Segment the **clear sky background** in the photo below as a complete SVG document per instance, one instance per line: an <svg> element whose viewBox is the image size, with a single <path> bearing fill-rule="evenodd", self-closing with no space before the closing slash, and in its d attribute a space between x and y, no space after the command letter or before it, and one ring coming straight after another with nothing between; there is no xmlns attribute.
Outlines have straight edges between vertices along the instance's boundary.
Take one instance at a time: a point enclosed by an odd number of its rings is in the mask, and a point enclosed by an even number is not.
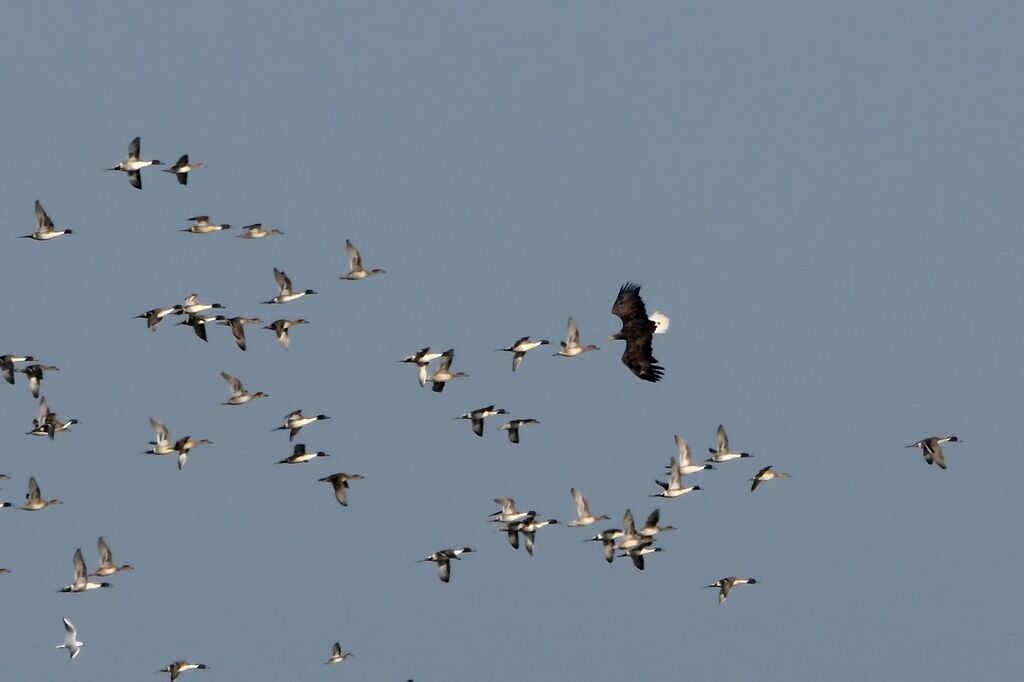
<svg viewBox="0 0 1024 682"><path fill-rule="evenodd" d="M21 503L30 474L63 506L34 513L0 512L2 635L0 678L96 681L142 679L179 657L210 664L202 680L345 679L376 680L708 679L1011 679L1024 664L1020 534L1022 273L1024 9L1017 3L470 3L305 3L291 10L260 3L109 3L9 4L0 11L0 124L5 132L0 178L4 303L0 353L30 353L61 368L42 385L53 410L82 423L53 441L25 436L38 409L24 382L0 385L1 499ZM568 522L573 485L618 527L625 509L675 525L641 574L625 560L607 566L588 529L543 529L534 558L513 550L486 520L497 496ZM228 306L228 314L307 318L285 353L269 332L250 327L246 354L218 326L205 345L171 319L154 334L131 316L194 293ZM666 379L641 383L622 366L610 305L625 280L640 281L648 307L672 316L671 332L654 340ZM678 432L703 455L720 422L753 458L693 477L706 491L674 500L651 499ZM536 350L514 375L499 348L526 334L561 341L569 315L602 351L569 360ZM100 592L66 595L77 546L94 568L98 535L134 570ZM112 172L138 134L144 156L172 163L183 153L210 164L182 188L167 174L143 170L143 192ZM457 349L454 367L472 375L437 395L416 385L415 368L394 361L425 346ZM451 417L490 403L540 421L513 447L490 420L483 439ZM297 439L332 456L296 468L271 465L291 452L279 420L296 408L332 416ZM152 415L178 435L211 438L179 473L172 457L145 456ZM928 435L959 434L942 472L904 446ZM77 234L45 244L16 238L34 229L33 200ZM320 294L282 306L259 305L276 293L273 266ZM422 556L459 544L473 547L444 586ZM386 276L346 283L346 237ZM230 408L223 370L272 397ZM705 585L727 575L755 576L762 584L737 589L722 607ZM338 471L362 474L343 509L319 478ZM198 213L237 227L203 237L178 232ZM72 663L58 650L66 615L87 646ZM280 228L286 235L251 243L231 235L253 221ZM768 463L794 476L750 492L747 479ZM340 667L323 666L335 639L357 656Z"/></svg>

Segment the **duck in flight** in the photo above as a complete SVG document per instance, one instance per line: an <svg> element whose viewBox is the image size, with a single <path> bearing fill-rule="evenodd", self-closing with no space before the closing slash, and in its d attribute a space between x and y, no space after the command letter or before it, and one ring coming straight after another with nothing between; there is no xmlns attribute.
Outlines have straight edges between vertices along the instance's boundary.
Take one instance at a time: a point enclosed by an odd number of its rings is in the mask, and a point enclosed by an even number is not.
<svg viewBox="0 0 1024 682"><path fill-rule="evenodd" d="M737 585L746 584L757 584L757 580L753 578L728 577L717 580L714 584L704 586L707 588L719 588L719 593L718 598L721 605L728 596L732 588Z"/></svg>
<svg viewBox="0 0 1024 682"><path fill-rule="evenodd" d="M573 317L569 317L567 325L567 336L566 341L560 342L561 349L553 355L567 357L574 357L583 353L600 350L596 345L581 345L579 331Z"/></svg>
<svg viewBox="0 0 1024 682"><path fill-rule="evenodd" d="M398 361L401 363L416 363L418 370L418 380L421 387L424 386L427 380L428 366L431 361L441 358L443 354L436 352L432 352L429 347L425 347L414 353Z"/></svg>
<svg viewBox="0 0 1024 682"><path fill-rule="evenodd" d="M452 419L462 419L471 421L473 432L478 436L483 437L484 420L488 417L508 413L503 408L495 409L493 404L466 413Z"/></svg>
<svg viewBox="0 0 1024 682"><path fill-rule="evenodd" d="M355 480L362 480L364 477L358 474L349 474L340 472L318 479L319 482L327 482L332 485L337 502L342 506L347 506L348 502L347 497L348 481Z"/></svg>
<svg viewBox="0 0 1024 682"><path fill-rule="evenodd" d="M788 473L775 471L771 464L758 471L756 475L752 478L751 493L763 482L775 479L788 479L792 476Z"/></svg>
<svg viewBox="0 0 1024 682"><path fill-rule="evenodd" d="M385 274L384 270L377 268L368 270L363 265L361 256L359 251L351 241L346 239L346 248L350 263L349 270L346 274L339 276L339 279L348 280L360 280L378 274Z"/></svg>
<svg viewBox="0 0 1024 682"><path fill-rule="evenodd" d="M206 164L201 162L190 162L188 153L181 156L175 164L169 168L161 170L164 172L175 174L179 183L184 186L188 184L188 173L206 167Z"/></svg>
<svg viewBox="0 0 1024 682"><path fill-rule="evenodd" d="M442 353L438 369L426 379L432 383L432 392L442 392L447 382L461 378L467 378L469 375L462 372L452 372L450 369L454 356L454 350L450 349Z"/></svg>
<svg viewBox="0 0 1024 682"><path fill-rule="evenodd" d="M329 665L341 663L355 655L351 653L342 653L340 642L335 642L333 646L330 658L324 663Z"/></svg>
<svg viewBox="0 0 1024 682"><path fill-rule="evenodd" d="M509 352L513 353L512 371L515 372L522 362L527 352L543 345L549 344L548 339L543 339L535 341L528 336L519 339L507 348L497 349L500 352Z"/></svg>
<svg viewBox="0 0 1024 682"><path fill-rule="evenodd" d="M520 442L519 431L522 426L533 424L540 424L539 420L531 418L526 418L524 419L515 419L508 422L499 427L499 430L504 430L508 432L509 441L514 444L518 444Z"/></svg>
<svg viewBox="0 0 1024 682"><path fill-rule="evenodd" d="M456 548L448 548L440 550L418 561L416 563L429 561L437 563L438 577L442 582L447 583L450 581L452 560L460 560L461 555L465 553L469 553L473 551L470 547L460 547Z"/></svg>
<svg viewBox="0 0 1024 682"><path fill-rule="evenodd" d="M270 300L262 302L265 304L282 304L296 300L304 296L318 293L312 289L300 290L295 290L290 279L284 271L273 268L274 276L279 288L279 294Z"/></svg>
<svg viewBox="0 0 1024 682"><path fill-rule="evenodd" d="M934 463L944 470L947 468L941 445L950 442L962 442L956 435L941 437L928 437L905 447L912 447L921 449L926 462L930 465Z"/></svg>
<svg viewBox="0 0 1024 682"><path fill-rule="evenodd" d="M145 160L140 158L140 149L141 137L136 137L131 142L129 147L128 158L111 168L104 169L110 171L122 171L127 173L131 185L135 188L141 190L142 184L140 172L143 168L151 166L162 165L159 160Z"/></svg>
<svg viewBox="0 0 1024 682"><path fill-rule="evenodd" d="M75 552L73 559L75 574L75 578L73 583L59 590L64 593L79 593L101 588L108 588L113 586L108 582L96 583L89 581L88 573L80 547Z"/></svg>
<svg viewBox="0 0 1024 682"><path fill-rule="evenodd" d="M288 350L290 346L290 337L289 332L290 328L300 325L309 323L304 319L289 320L287 319L279 319L263 327L274 332L279 342L284 349Z"/></svg>
<svg viewBox="0 0 1024 682"><path fill-rule="evenodd" d="M748 458L753 456L745 452L734 452L730 450L728 437L724 425L719 424L717 432L717 450L709 448L712 457L705 461L709 462L720 463L740 458Z"/></svg>
<svg viewBox="0 0 1024 682"><path fill-rule="evenodd" d="M20 238L29 238L38 241L48 241L60 236L74 234L73 230L69 229L57 230L50 218L38 200L35 203L36 229L32 234L24 235Z"/></svg>

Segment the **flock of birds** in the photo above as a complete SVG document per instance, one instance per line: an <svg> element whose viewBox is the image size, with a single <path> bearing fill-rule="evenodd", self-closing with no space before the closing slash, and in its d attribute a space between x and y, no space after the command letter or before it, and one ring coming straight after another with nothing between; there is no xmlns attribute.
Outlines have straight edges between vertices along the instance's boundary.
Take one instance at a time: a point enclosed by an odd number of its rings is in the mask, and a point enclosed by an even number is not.
<svg viewBox="0 0 1024 682"><path fill-rule="evenodd" d="M610 312L621 320L621 329L608 338L626 342L621 361L640 380L657 383L665 371L653 354L653 337L669 330L670 318L658 312L648 314L637 283L627 282L618 292ZM191 327L198 338L208 343L207 329L211 324L229 327L238 349L247 350L246 325L264 323L260 318L205 313L226 308L221 303L204 303L194 292L178 304L156 307L138 315L153 332L170 316L185 318L176 324ZM664 550L655 544L660 533L675 529L670 525L660 525L660 509L653 510L639 529L629 508L622 517L622 528L606 528L585 541L602 543L604 559L611 564L616 558L629 558L636 569L644 571L646 557ZM750 453L732 450L724 425L718 425L716 446L704 462L695 463L688 442L676 434L676 454L667 466L667 481L655 480L661 491L649 495L671 500L702 489L699 485L687 485L689 477L731 461L751 458ZM70 430L79 421L59 417L41 393L45 374L59 369L39 361L33 355L0 354L0 369L6 382L14 385L17 373L25 375L33 398L38 400L38 414L27 434L51 438ZM558 519L541 517L535 510L519 511L513 497L495 498L500 509L489 516L514 549L519 549L521 537L527 553L533 555L539 530L559 524ZM452 370L455 349L438 352L426 347L398 361L415 365L420 386L430 383L433 392L441 393L449 382L469 377L465 372ZM134 569L130 564L117 565L107 543L102 536L97 541L100 565L89 573L80 547L73 554L74 580L60 592L79 593L110 587L112 583L91 581ZM156 437L144 453L156 456L176 455L178 470L183 469L193 448L213 444L207 439L184 435L174 440L161 420L149 418ZM128 158L107 170L126 172L132 187L142 190L141 170L162 164L142 158L138 136L129 145ZM438 578L446 584L451 580L452 563L475 551L467 545L436 550L418 561L436 563ZM280 306L317 293L311 289L298 289L284 271L275 268L273 272L279 293L262 304ZM570 490L577 517L564 525L573 528L593 526L611 517L593 513L586 497L576 487ZM581 343L579 330L572 316L568 319L566 336L555 356L571 358L599 350L598 346ZM71 229L57 229L39 201L35 201L36 231L23 237L43 242L74 233ZM957 436L927 437L906 447L920 448L927 463L947 468L941 445L960 441ZM221 405L238 406L269 396L262 391L250 392L240 379L224 371L221 375L232 393ZM518 371L529 352L550 344L548 340L524 336L499 351L512 354L512 372ZM338 278L355 282L386 271L364 267L361 254L351 241L345 240L350 269ZM330 418L322 413L308 416L298 409L286 415L277 429L287 431L291 442L308 425ZM508 414L507 410L488 405L452 418L470 421L474 435L484 437L486 419ZM317 479L331 485L337 503L347 507L349 483L364 479L360 474L339 472ZM62 503L59 499L45 499L34 476L29 478L24 511L37 511ZM284 350L290 347L289 331L307 320L280 318L261 327L273 332ZM724 603L734 586L759 583L755 577L727 576L705 586L717 589L719 603ZM75 626L64 617L64 642L56 647L76 658L84 645ZM304 464L330 455L295 443L292 454L276 463L290 465ZM173 174L181 185L187 185L189 173L204 167L183 154L175 165L162 170ZM190 218L191 226L182 231L203 235L228 229L232 226L213 222L206 215ZM519 443L521 428L541 423L535 418L513 418L499 427L513 444ZM750 480L752 493L764 482L791 477L769 465L759 469ZM157 671L168 673L172 682L185 671L208 669L207 664L178 660ZM284 233L255 223L244 228L240 238L259 239ZM354 655L335 643L325 664L343 663Z"/></svg>

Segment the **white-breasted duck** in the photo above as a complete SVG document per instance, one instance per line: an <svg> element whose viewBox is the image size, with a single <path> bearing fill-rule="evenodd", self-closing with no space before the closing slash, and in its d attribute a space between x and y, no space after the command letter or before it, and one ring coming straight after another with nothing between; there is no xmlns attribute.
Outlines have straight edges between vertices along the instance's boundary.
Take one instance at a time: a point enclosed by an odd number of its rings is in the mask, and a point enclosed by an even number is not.
<svg viewBox="0 0 1024 682"><path fill-rule="evenodd" d="M45 397L41 397L40 400L38 417L33 420L33 429L26 435L43 436L47 436L53 440L56 433L70 430L71 426L78 423L77 419L73 418L65 420L60 419L57 414L50 409Z"/></svg>
<svg viewBox="0 0 1024 682"><path fill-rule="evenodd" d="M202 663L192 663L186 660L179 660L156 672L166 672L170 674L170 681L175 682L180 674L192 670L208 670L210 667Z"/></svg>
<svg viewBox="0 0 1024 682"><path fill-rule="evenodd" d="M181 312L188 314L195 314L203 312L210 309L222 309L226 307L219 303L211 303L209 304L201 302L197 293L192 293L185 299L184 303L181 307Z"/></svg>
<svg viewBox="0 0 1024 682"><path fill-rule="evenodd" d="M740 458L748 458L753 456L745 452L734 452L730 450L728 437L724 425L720 424L717 431L717 450L709 448L712 457L706 460L708 462L721 463Z"/></svg>
<svg viewBox="0 0 1024 682"><path fill-rule="evenodd" d="M642 536L636 531L634 519L630 509L627 509L624 514L623 523L623 529L619 544L617 545L617 549L624 551L632 549L643 544L648 544L650 541Z"/></svg>
<svg viewBox="0 0 1024 682"><path fill-rule="evenodd" d="M124 572L134 570L133 566L128 564L118 565L114 563L111 550L103 537L99 537L97 544L101 562L100 566L94 571L90 575L102 577L114 574L120 572Z"/></svg>
<svg viewBox="0 0 1024 682"><path fill-rule="evenodd" d="M189 218L193 223L190 227L179 230L180 231L195 234L206 234L230 229L231 225L226 223L222 224L211 223L208 215L202 215Z"/></svg>
<svg viewBox="0 0 1024 682"><path fill-rule="evenodd" d="M105 582L98 583L92 582L88 579L89 574L80 548L78 548L74 554L73 561L75 576L74 582L59 591L66 593L78 593L101 588L107 588L113 586L109 583Z"/></svg>
<svg viewBox="0 0 1024 682"><path fill-rule="evenodd" d="M690 492L703 490L698 486L682 486L683 477L680 468L678 460L672 460L670 467L670 475L668 483L657 480L655 482L664 490L652 496L668 498L675 498Z"/></svg>
<svg viewBox="0 0 1024 682"><path fill-rule="evenodd" d="M758 471L756 475L752 479L751 492L753 492L758 486L762 482L775 479L788 479L792 476L788 473L775 471L771 464Z"/></svg>
<svg viewBox="0 0 1024 682"><path fill-rule="evenodd" d="M385 274L384 270L377 268L368 270L363 266L361 255L355 246L350 240L346 239L346 248L349 260L349 270L346 274L339 276L339 279L348 280L360 280L376 274Z"/></svg>
<svg viewBox="0 0 1024 682"><path fill-rule="evenodd" d="M151 166L162 165L161 161L157 160L145 160L140 157L140 149L141 137L136 137L131 142L129 146L128 157L113 167L104 170L113 171L122 171L127 173L131 185L135 188L141 190L142 184L140 172L143 168Z"/></svg>
<svg viewBox="0 0 1024 682"><path fill-rule="evenodd" d="M279 464L298 464L307 462L320 457L329 457L328 453L320 451L307 451L305 444L295 444L292 454L288 457L277 462Z"/></svg>
<svg viewBox="0 0 1024 682"><path fill-rule="evenodd" d="M515 372L522 362L527 352L543 345L549 344L548 339L533 340L528 336L519 339L507 348L497 349L497 352L509 352L513 353L512 371Z"/></svg>
<svg viewBox="0 0 1024 682"><path fill-rule="evenodd" d="M514 498L495 498L494 502L502 507L500 510L489 515L492 522L508 523L521 521L532 515L536 515L534 511L521 512L516 509Z"/></svg>
<svg viewBox="0 0 1024 682"><path fill-rule="evenodd" d="M303 415L300 409L290 413L284 418L282 426L278 427L272 430L289 430L289 441L293 440L295 436L303 427L317 421L330 419L328 416L321 414L315 416L309 417Z"/></svg>
<svg viewBox="0 0 1024 682"><path fill-rule="evenodd" d="M487 417L508 413L502 408L495 409L494 405L489 405L466 413L452 419L461 420L471 420L473 432L478 436L482 438L483 434L484 421Z"/></svg>
<svg viewBox="0 0 1024 682"><path fill-rule="evenodd" d="M586 345L581 345L580 340L580 335L576 324L573 317L569 317L567 325L567 336L566 341L560 342L561 349L553 355L567 357L574 357L583 353L600 350L598 346L590 344Z"/></svg>
<svg viewBox="0 0 1024 682"><path fill-rule="evenodd" d="M471 547L460 547L456 548L448 548L440 550L416 562L418 563L428 561L437 563L438 577L442 582L447 583L450 581L452 560L460 560L460 556L465 553L469 553L473 551Z"/></svg>
<svg viewBox="0 0 1024 682"><path fill-rule="evenodd" d="M418 380L421 387L424 386L427 380L429 362L442 357L442 353L432 352L429 347L425 347L415 353L404 358L398 361L404 363L413 363L417 365L418 371Z"/></svg>
<svg viewBox="0 0 1024 682"><path fill-rule="evenodd" d="M21 238L29 238L38 241L48 241L60 236L74 234L73 230L69 229L57 230L52 221L38 200L35 201L36 230L32 233L27 235L22 235Z"/></svg>
<svg viewBox="0 0 1024 682"><path fill-rule="evenodd" d="M283 235L284 233L277 228L265 229L261 223L256 223L245 226L241 228L242 232L236 236L237 238L250 239L260 239L275 235Z"/></svg>
<svg viewBox="0 0 1024 682"><path fill-rule="evenodd" d="M455 379L464 378L468 378L469 375L462 372L452 372L450 368L454 357L454 350L450 349L442 353L439 365L437 370L426 379L432 383L432 392L442 392L446 383Z"/></svg>
<svg viewBox="0 0 1024 682"><path fill-rule="evenodd" d="M329 659L325 661L326 665L342 663L355 654L349 653L342 653L340 642L335 642L332 648L331 655Z"/></svg>
<svg viewBox="0 0 1024 682"><path fill-rule="evenodd" d="M605 560L609 563L614 562L616 547L616 540L620 539L623 535L622 529L608 529L584 541L586 542L596 541L602 543Z"/></svg>
<svg viewBox="0 0 1024 682"><path fill-rule="evenodd" d="M62 500L54 498L46 501L42 496L40 488L34 476L31 476L28 482L28 492L26 495L26 503L19 508L28 511L37 511L45 508L51 506L63 504Z"/></svg>
<svg viewBox="0 0 1024 682"><path fill-rule="evenodd" d="M571 487L570 491L576 507L577 513L577 518L566 525L569 527L577 527L588 526L599 521L609 519L608 515L595 515L591 513L588 501L579 490Z"/></svg>
<svg viewBox="0 0 1024 682"><path fill-rule="evenodd" d="M737 585L748 584L757 584L757 580L753 578L728 577L717 580L714 584L704 586L707 588L718 588L719 592L718 599L720 605L725 601L733 587Z"/></svg>
<svg viewBox="0 0 1024 682"><path fill-rule="evenodd" d="M349 474L340 472L318 479L319 482L327 482L332 485L337 502L342 506L347 506L348 502L347 495L348 481L355 480L362 480L364 477L358 474Z"/></svg>
<svg viewBox="0 0 1024 682"><path fill-rule="evenodd" d="M941 445L950 442L962 442L956 435L941 437L928 437L905 447L912 447L921 449L926 462L930 465L934 463L938 465L941 469L947 469L946 464Z"/></svg>
<svg viewBox="0 0 1024 682"><path fill-rule="evenodd" d="M209 324L217 322L222 316L215 316L203 315L195 313L188 313L186 319L180 322L176 323L176 326L182 325L191 327L198 338L203 341L208 342L206 327Z"/></svg>
<svg viewBox="0 0 1024 682"><path fill-rule="evenodd" d="M28 378L29 387L33 397L37 399L40 397L40 393L41 383L44 376L44 372L51 371L59 371L58 367L52 365L32 364L16 371L18 371L25 374Z"/></svg>
<svg viewBox="0 0 1024 682"><path fill-rule="evenodd" d="M517 523L519 532L524 536L527 553L532 556L534 553L534 549L536 532L545 527L552 525L558 525L559 521L555 519L538 519L534 515L524 520Z"/></svg>
<svg viewBox="0 0 1024 682"><path fill-rule="evenodd" d="M714 470L713 465L709 463L693 464L691 448L685 439L678 435L674 436L677 452L677 460L681 476L686 476L704 470ZM671 468L671 464L669 466L665 468Z"/></svg>
<svg viewBox="0 0 1024 682"><path fill-rule="evenodd" d="M244 404L252 400L259 398L269 397L269 395L261 391L253 392L247 391L241 381L236 377L228 373L222 371L221 376L231 387L232 394L230 398L220 404L235 406Z"/></svg>
<svg viewBox="0 0 1024 682"><path fill-rule="evenodd" d="M652 544L646 543L632 548L618 555L620 558L625 557L630 557L635 568L641 571L645 570L645 563L644 556L648 554L665 551L662 548L653 546Z"/></svg>
<svg viewBox="0 0 1024 682"><path fill-rule="evenodd" d="M273 268L274 276L278 285L279 291L278 295L270 300L262 302L265 304L282 304L296 300L304 296L318 293L312 289L300 290L295 290L290 279L284 271Z"/></svg>
<svg viewBox="0 0 1024 682"><path fill-rule="evenodd" d="M145 319L147 322L147 328L155 332L160 323L163 319L169 315L180 315L184 313L183 308L179 303L169 307L161 307L155 308L133 317L136 319Z"/></svg>
<svg viewBox="0 0 1024 682"><path fill-rule="evenodd" d="M161 170L164 172L172 173L176 175L179 184L183 185L187 185L188 181L188 173L206 167L206 164L201 162L190 162L188 153L181 156L175 164L169 168Z"/></svg>
<svg viewBox="0 0 1024 682"><path fill-rule="evenodd" d="M143 454L166 455L176 452L176 443L170 440L169 432L162 422L150 416L149 421L156 434L156 440L149 443L154 447Z"/></svg>
<svg viewBox="0 0 1024 682"><path fill-rule="evenodd" d="M525 418L523 419L514 419L499 427L499 430L504 430L508 432L509 441L514 444L518 444L520 442L519 431L522 426L542 423L538 420L533 418Z"/></svg>
<svg viewBox="0 0 1024 682"><path fill-rule="evenodd" d="M291 320L285 319L279 319L263 327L274 332L280 344L285 350L289 350L290 342L289 329L297 325L308 324L308 322L304 319Z"/></svg>
<svg viewBox="0 0 1024 682"><path fill-rule="evenodd" d="M13 385L15 382L15 378L14 374L16 370L14 363L28 361L35 361L35 356L27 355L22 356L14 354L5 354L0 356L0 367L4 380Z"/></svg>

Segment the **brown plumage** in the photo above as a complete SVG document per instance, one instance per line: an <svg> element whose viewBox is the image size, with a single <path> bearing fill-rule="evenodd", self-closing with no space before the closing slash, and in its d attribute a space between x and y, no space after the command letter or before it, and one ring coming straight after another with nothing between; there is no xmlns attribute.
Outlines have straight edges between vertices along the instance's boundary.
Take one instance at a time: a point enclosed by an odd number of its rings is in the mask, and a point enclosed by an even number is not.
<svg viewBox="0 0 1024 682"><path fill-rule="evenodd" d="M609 340L625 340L626 347L621 360L638 378L655 383L661 379L664 371L652 353L652 337L657 327L656 323L649 319L643 301L640 296L640 285L628 281L620 290L610 312L622 320L621 331L611 336Z"/></svg>

